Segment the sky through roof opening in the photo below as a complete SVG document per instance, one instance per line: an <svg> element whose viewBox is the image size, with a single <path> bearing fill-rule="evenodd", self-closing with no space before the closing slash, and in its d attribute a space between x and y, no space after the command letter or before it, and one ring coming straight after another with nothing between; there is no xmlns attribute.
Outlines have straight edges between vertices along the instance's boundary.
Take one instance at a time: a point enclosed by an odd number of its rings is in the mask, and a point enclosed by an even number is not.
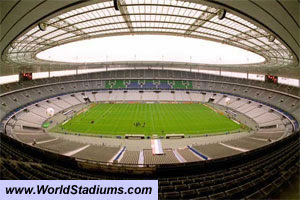
<svg viewBox="0 0 300 200"><path fill-rule="evenodd" d="M265 59L259 55L246 50L228 45L210 41L185 37L156 35L131 35L129 36L120 36L106 37L80 41L66 44L48 49L37 54L37 58L46 60L76 63L110 62L123 61L159 61L182 62L194 63L213 64L250 64L263 62Z"/></svg>

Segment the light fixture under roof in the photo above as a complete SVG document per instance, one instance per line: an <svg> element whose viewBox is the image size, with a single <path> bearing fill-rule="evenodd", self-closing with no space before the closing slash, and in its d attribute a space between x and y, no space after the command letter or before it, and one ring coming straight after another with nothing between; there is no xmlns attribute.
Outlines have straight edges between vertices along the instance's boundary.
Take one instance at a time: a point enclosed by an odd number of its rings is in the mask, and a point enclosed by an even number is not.
<svg viewBox="0 0 300 200"><path fill-rule="evenodd" d="M218 12L218 19L221 20L225 18L226 14L226 10L224 9L220 9Z"/></svg>
<svg viewBox="0 0 300 200"><path fill-rule="evenodd" d="M44 22L42 22L38 24L38 26L41 32L42 31L46 31L47 27L47 24Z"/></svg>
<svg viewBox="0 0 300 200"><path fill-rule="evenodd" d="M118 0L113 0L113 2L115 10L119 11L119 9Z"/></svg>

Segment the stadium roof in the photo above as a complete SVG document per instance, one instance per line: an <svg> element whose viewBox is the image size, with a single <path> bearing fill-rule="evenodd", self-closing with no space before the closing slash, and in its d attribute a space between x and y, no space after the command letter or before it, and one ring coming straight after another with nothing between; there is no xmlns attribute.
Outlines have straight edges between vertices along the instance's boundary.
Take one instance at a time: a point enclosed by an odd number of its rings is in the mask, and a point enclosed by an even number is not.
<svg viewBox="0 0 300 200"><path fill-rule="evenodd" d="M149 62L161 61L172 62L186 62L199 64L201 63L221 65L226 64L243 64L258 63L266 61L263 57L249 51L228 45L204 40L185 37L158 35L125 35L123 36L119 36L99 38L74 42L50 48L37 54L36 57L40 59L64 62L80 63L110 62L121 61L126 62L130 61Z"/></svg>
<svg viewBox="0 0 300 200"><path fill-rule="evenodd" d="M287 2L281 1L268 2L258 1L207 1L147 0L118 0L118 10L116 10L112 0L99 1L91 0L89 1L66 1L62 2L52 1L40 1L36 2L20 1L4 1L1 5L1 11L5 11L1 18L1 74L6 74L12 67L13 71L22 69L36 71L48 70L49 66L64 69L83 65L81 63L69 64L65 62L58 62L39 59L35 56L44 50L72 42L95 38L101 38L110 36L133 35L140 34L182 36L186 37L204 39L241 48L259 55L265 58L264 62L245 64L218 65L207 63L198 64L159 62L151 63L158 65L174 65L184 67L224 68L225 70L280 74L284 74L288 77L299 77L299 29L299 4L296 0ZM113 66L116 62L87 64L91 67L100 66ZM149 65L150 62L133 62L134 66ZM224 19L220 19L221 14L225 9L227 12ZM131 65L132 63L127 62L122 64Z"/></svg>

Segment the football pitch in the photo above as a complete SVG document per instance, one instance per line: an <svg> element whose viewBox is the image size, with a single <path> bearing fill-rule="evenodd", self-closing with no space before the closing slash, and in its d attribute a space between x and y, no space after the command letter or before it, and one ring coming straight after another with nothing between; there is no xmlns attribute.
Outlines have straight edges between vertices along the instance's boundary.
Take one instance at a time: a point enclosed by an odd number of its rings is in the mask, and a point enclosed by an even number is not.
<svg viewBox="0 0 300 200"><path fill-rule="evenodd" d="M148 136L152 135L179 134L191 135L196 134L201 134L218 133L237 130L241 129L240 125L227 118L227 117L201 104L96 104L88 109L88 110L77 115L64 124L59 126L60 131L76 133L83 133L107 135L142 134Z"/></svg>

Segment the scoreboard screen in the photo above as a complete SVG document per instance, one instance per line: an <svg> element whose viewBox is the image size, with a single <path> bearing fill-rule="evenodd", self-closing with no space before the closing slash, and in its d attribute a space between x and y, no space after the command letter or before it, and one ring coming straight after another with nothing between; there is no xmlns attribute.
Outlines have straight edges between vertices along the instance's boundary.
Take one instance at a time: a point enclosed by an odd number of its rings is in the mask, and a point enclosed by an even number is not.
<svg viewBox="0 0 300 200"><path fill-rule="evenodd" d="M20 73L20 79L18 80L22 81L25 81L32 80L32 73Z"/></svg>
<svg viewBox="0 0 300 200"><path fill-rule="evenodd" d="M269 75L265 75L265 81L269 83L273 83L277 84L278 82L278 76Z"/></svg>

